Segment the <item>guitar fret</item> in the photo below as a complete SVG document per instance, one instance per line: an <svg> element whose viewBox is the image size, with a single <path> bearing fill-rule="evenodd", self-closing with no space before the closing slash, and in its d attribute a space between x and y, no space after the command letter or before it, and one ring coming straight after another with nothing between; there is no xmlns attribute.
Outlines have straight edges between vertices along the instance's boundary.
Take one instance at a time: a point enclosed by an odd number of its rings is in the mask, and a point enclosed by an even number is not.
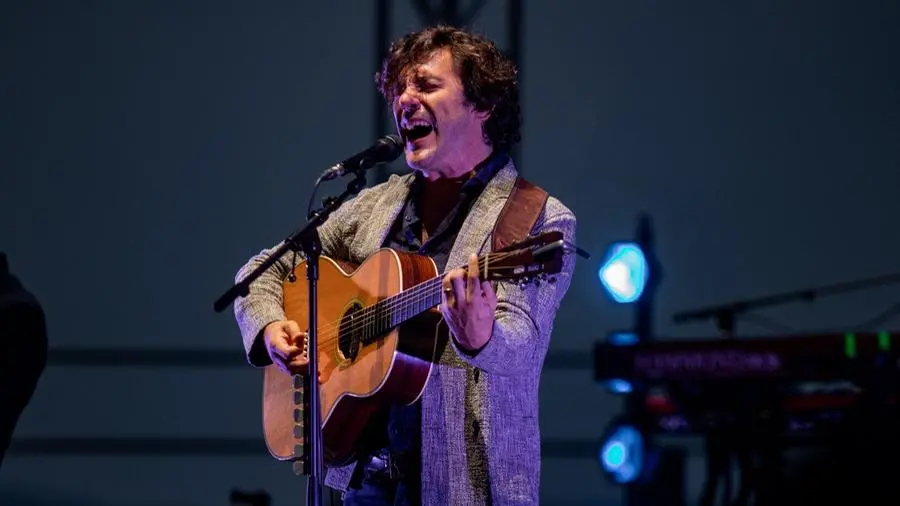
<svg viewBox="0 0 900 506"><path fill-rule="evenodd" d="M410 313L411 311L409 305L410 300L408 296L402 301L404 302L400 305L399 318L399 323L404 322L410 318Z"/></svg>
<svg viewBox="0 0 900 506"><path fill-rule="evenodd" d="M398 324L402 323L409 319L412 315L412 308L410 303L415 301L415 288L409 290L409 292L398 306L396 311L397 315Z"/></svg>
<svg viewBox="0 0 900 506"><path fill-rule="evenodd" d="M361 339L363 343L368 343L370 340L369 336L370 320L374 314L375 308L367 308L364 312L362 319Z"/></svg>
<svg viewBox="0 0 900 506"><path fill-rule="evenodd" d="M441 278L437 277L417 285L395 295L379 301L364 309L355 316L355 323L350 327L356 329L361 339L363 344L369 344L387 332L420 314L441 304L442 283Z"/></svg>

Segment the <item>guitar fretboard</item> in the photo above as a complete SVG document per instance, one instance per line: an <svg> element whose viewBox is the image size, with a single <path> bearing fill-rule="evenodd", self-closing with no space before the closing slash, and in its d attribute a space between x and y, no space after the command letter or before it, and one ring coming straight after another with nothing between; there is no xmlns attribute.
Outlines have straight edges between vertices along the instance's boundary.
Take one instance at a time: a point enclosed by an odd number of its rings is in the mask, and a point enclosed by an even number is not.
<svg viewBox="0 0 900 506"><path fill-rule="evenodd" d="M396 295L381 300L359 311L352 320L351 327L346 329L358 336L363 344L370 344L389 331L416 316L439 305L441 301L442 277L436 277L412 287Z"/></svg>

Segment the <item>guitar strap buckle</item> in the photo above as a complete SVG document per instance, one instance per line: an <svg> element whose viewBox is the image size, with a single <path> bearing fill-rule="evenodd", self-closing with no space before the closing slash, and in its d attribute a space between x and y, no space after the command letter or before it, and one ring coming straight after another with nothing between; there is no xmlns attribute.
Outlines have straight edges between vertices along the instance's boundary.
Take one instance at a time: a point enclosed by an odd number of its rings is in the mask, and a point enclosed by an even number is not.
<svg viewBox="0 0 900 506"><path fill-rule="evenodd" d="M406 475L405 460L402 455L393 454L386 450L382 450L374 453L367 464L366 468L370 473L382 476L392 481L402 480Z"/></svg>

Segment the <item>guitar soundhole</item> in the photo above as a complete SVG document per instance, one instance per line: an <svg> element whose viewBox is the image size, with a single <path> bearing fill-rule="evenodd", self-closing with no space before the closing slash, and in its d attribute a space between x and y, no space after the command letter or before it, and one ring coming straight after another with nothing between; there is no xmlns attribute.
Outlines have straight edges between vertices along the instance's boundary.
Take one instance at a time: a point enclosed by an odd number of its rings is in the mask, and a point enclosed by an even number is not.
<svg viewBox="0 0 900 506"><path fill-rule="evenodd" d="M364 336L364 326L362 310L363 306L359 303L353 303L346 311L341 319L339 334L339 350L344 357L352 361L356 359Z"/></svg>

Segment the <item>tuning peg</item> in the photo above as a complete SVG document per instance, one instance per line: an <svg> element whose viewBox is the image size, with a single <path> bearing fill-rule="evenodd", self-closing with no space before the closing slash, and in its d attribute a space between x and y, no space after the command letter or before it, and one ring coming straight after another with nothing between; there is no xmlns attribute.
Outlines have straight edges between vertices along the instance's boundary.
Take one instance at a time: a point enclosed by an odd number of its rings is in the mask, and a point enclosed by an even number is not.
<svg viewBox="0 0 900 506"><path fill-rule="evenodd" d="M516 283L519 288L523 290L527 288L531 284L538 286L542 283L548 283L553 284L557 282L557 277L549 275L546 273L541 273L531 276L524 276L517 279Z"/></svg>
<svg viewBox="0 0 900 506"><path fill-rule="evenodd" d="M583 258L587 259L591 259L591 254L582 248L573 243L569 241L565 241L565 247L566 251L570 252L574 252Z"/></svg>

